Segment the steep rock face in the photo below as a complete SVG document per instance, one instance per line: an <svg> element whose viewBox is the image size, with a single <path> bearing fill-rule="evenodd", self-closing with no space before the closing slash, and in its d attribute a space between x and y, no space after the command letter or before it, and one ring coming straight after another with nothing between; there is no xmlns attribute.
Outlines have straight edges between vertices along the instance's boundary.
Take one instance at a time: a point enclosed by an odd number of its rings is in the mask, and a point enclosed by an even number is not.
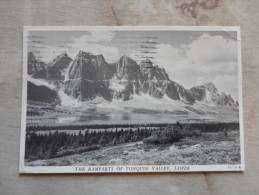
<svg viewBox="0 0 259 195"><path fill-rule="evenodd" d="M166 72L164 68L160 68L157 66L153 66L152 62L150 60L146 60L141 62L140 66L142 74L143 74L144 80L157 80L161 81L165 80L168 81L170 80L169 77Z"/></svg>
<svg viewBox="0 0 259 195"><path fill-rule="evenodd" d="M112 99L108 86L109 81L106 79L110 79L114 73L114 67L105 62L105 61L102 55L96 56L92 54L80 51L70 67L68 74L69 78L64 84L64 90L67 94L79 99L84 100L89 100L93 99L98 96L100 96L108 100Z"/></svg>
<svg viewBox="0 0 259 195"><path fill-rule="evenodd" d="M29 52L27 55L27 73L33 77L34 78L39 78L46 79L47 75L46 67L47 65L43 62L37 59L36 58L34 54L32 53L34 52Z"/></svg>
<svg viewBox="0 0 259 195"><path fill-rule="evenodd" d="M143 76L140 69L139 65L133 60L127 56L122 56L116 64L116 70L115 75L118 80L120 80L119 83L122 86L124 86L124 88L120 90L112 90L111 93L113 97L117 99L121 99L124 101L130 100L133 94L139 94L140 92L140 87L142 82L143 84Z"/></svg>
<svg viewBox="0 0 259 195"><path fill-rule="evenodd" d="M191 93L180 85L172 81L156 81L150 80L148 81L144 81L144 82L141 87L142 92L148 94L153 97L160 99L161 98L165 95L171 99L177 101L182 101L188 104L193 104L195 100L194 99Z"/></svg>
<svg viewBox="0 0 259 195"><path fill-rule="evenodd" d="M105 98L107 100L111 100L111 96L110 91L109 91L107 82L103 81L92 81L77 79L73 79L75 80L71 80L65 81L64 86L64 92L69 95L70 95L75 98L77 98L83 101L92 100L98 96Z"/></svg>
<svg viewBox="0 0 259 195"><path fill-rule="evenodd" d="M176 101L181 101L187 104L192 104L196 101L203 101L207 103L212 103L221 106L236 106L239 104L233 100L231 96L223 93L220 94L213 83L206 83L203 85L194 87L188 90L179 84L171 80L164 69L157 66L153 66L152 62L149 60L144 61L139 65L132 59L126 56L122 56L117 63L112 64L108 64L102 55L93 55L93 54L80 51L70 67L68 71L68 80L65 81L63 87L65 93L81 100L91 100L99 96L103 97L107 100L112 101L112 99L121 99L124 101L130 100L134 94L139 94L144 93L156 98L160 99L164 96Z"/></svg>
<svg viewBox="0 0 259 195"><path fill-rule="evenodd" d="M195 86L194 88L193 86L190 90L190 94L191 93L195 100L201 101L205 99L206 95L206 90L204 86Z"/></svg>
<svg viewBox="0 0 259 195"><path fill-rule="evenodd" d="M27 83L27 100L51 104L51 105L55 105L60 104L60 100L57 92L56 91L51 89L46 86L42 85L40 86L36 85L33 83L29 81Z"/></svg>
<svg viewBox="0 0 259 195"><path fill-rule="evenodd" d="M203 85L206 89L212 93L216 94L217 92L218 94L218 91L215 85L211 82L206 82L208 83L204 83Z"/></svg>
<svg viewBox="0 0 259 195"><path fill-rule="evenodd" d="M172 100L181 101L191 104L194 103L194 99L189 91L185 89L180 85L170 80L169 77L164 69L157 66L153 66L151 61L142 62L140 66L132 59L126 56L122 56L116 64L108 64L102 55L98 55L96 56L92 54L80 51L69 70L69 80L64 83L64 90L67 94L82 100L91 100L98 96L103 97L108 100L117 99L121 99L124 101L130 100L133 94L145 93L159 99L166 95ZM116 88L110 88L111 84L110 81L112 77L115 77L120 87Z"/></svg>
<svg viewBox="0 0 259 195"><path fill-rule="evenodd" d="M238 106L238 102L235 102L229 93L229 95L226 95L223 91L217 100L216 103L216 104L222 106Z"/></svg>
<svg viewBox="0 0 259 195"><path fill-rule="evenodd" d="M114 75L116 71L116 65L115 63L111 64L108 64L105 60L103 56L104 55L95 55L97 56L93 56L94 60L96 61L96 65L98 66L103 76L104 81L105 80L108 80L112 78Z"/></svg>
<svg viewBox="0 0 259 195"><path fill-rule="evenodd" d="M140 67L145 81L143 83L141 87L142 92L146 93L154 97L159 99L166 95L171 99L173 100L180 101L191 104L194 103L194 99L189 91L185 89L180 85L170 80L170 79L165 70L165 69L154 66L150 60L146 60L141 63Z"/></svg>
<svg viewBox="0 0 259 195"><path fill-rule="evenodd" d="M142 82L143 80L143 78L140 69L139 65L133 60L125 55L120 58L121 59L117 62L116 67L116 75L117 75L119 79L129 81L138 81Z"/></svg>
<svg viewBox="0 0 259 195"><path fill-rule="evenodd" d="M112 97L118 99L122 99L124 101L130 100L131 99L133 94L139 94L140 92L140 85L138 81L121 81L120 84L125 87L121 90L113 90L111 91Z"/></svg>
<svg viewBox="0 0 259 195"><path fill-rule="evenodd" d="M157 66L153 66L152 62L149 60L144 60L146 61L142 61L140 65L141 70L144 80L143 84L141 86L141 90L142 92L150 95L151 96L159 99L163 97L164 93L164 89L165 87L164 83L165 83L170 80L164 69L161 69Z"/></svg>
<svg viewBox="0 0 259 195"><path fill-rule="evenodd" d="M183 101L183 102L188 104L192 104L196 101L195 100L190 92L183 87L177 83L172 81L168 82L167 82L163 85L165 86L163 92L164 90L164 94L165 94L170 98L174 100Z"/></svg>
<svg viewBox="0 0 259 195"><path fill-rule="evenodd" d="M144 81L144 82L141 87L141 91L146 94L149 94L151 96L159 99L163 97L164 93L163 92L163 82L156 82L152 80L147 80L149 81Z"/></svg>
<svg viewBox="0 0 259 195"><path fill-rule="evenodd" d="M219 93L217 89L213 83L211 82L207 83L206 83L200 86L196 86L190 89L190 93L191 93L195 100L199 101L203 101L207 103L212 103L219 106L238 106L238 102L235 102L231 96L232 95L227 95L224 93Z"/></svg>
<svg viewBox="0 0 259 195"><path fill-rule="evenodd" d="M70 69L69 70L69 79L81 78L91 80L108 80L114 75L116 68L115 69L115 64L111 64L111 65L107 63L102 55L95 55L86 52L80 51L76 57Z"/></svg>
<svg viewBox="0 0 259 195"><path fill-rule="evenodd" d="M65 79L65 77L66 71L70 64L72 60L66 53L62 53L54 59L48 64L47 71L47 79L50 80L57 80L61 81Z"/></svg>

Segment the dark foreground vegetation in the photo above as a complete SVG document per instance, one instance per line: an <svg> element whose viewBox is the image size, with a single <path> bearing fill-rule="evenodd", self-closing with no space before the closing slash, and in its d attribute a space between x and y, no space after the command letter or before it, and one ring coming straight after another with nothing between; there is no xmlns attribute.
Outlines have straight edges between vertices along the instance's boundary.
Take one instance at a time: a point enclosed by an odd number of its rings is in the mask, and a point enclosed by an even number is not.
<svg viewBox="0 0 259 195"><path fill-rule="evenodd" d="M132 142L142 141L146 144L166 144L178 142L181 139L186 137L199 136L203 132L222 132L224 136L228 136L228 131L239 130L239 123L212 123L204 124L200 123L186 124L180 124L179 122L175 124L156 124L134 125L129 124L117 125L98 125L64 126L53 127L48 126L42 127L37 126L27 127L25 150L25 157L27 161L31 161L39 159L47 159L71 155L99 149L106 146L114 146L120 144ZM68 130L84 130L84 134L80 131L77 133L70 133L60 132L57 130ZM56 130L54 133L49 132L48 134L36 134L37 130ZM97 129L113 129L113 130L94 131Z"/></svg>
<svg viewBox="0 0 259 195"><path fill-rule="evenodd" d="M41 126L34 125L30 126L27 126L26 129L27 133L28 131L47 130L75 130L94 129L100 129L119 128L131 128L144 127L142 128L149 127L166 127L170 124L166 123L157 123L155 124L99 124L81 125L63 125L53 126L54 125L47 126L49 125ZM171 125L175 125L173 124L171 124Z"/></svg>

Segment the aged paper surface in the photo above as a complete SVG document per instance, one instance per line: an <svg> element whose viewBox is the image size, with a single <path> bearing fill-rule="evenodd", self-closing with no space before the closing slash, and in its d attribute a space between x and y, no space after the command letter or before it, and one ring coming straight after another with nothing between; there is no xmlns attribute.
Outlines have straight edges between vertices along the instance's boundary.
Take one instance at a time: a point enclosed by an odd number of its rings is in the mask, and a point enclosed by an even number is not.
<svg viewBox="0 0 259 195"><path fill-rule="evenodd" d="M259 190L258 182L259 178L259 144L258 121L259 101L259 82L258 78L259 68L258 64L259 58L258 54L259 46L259 8L257 0L244 1L240 0L218 0L214 1L208 0L201 1L193 0L133 0L129 1L119 0L98 0L92 1L82 0L66 1L58 0L36 1L28 0L24 1L14 0L10 1L0 1L0 27L0 52L1 57L0 64L1 68L0 75L0 103L1 123L0 140L0 165L1 169L0 180L1 193L8 195L18 194L22 195L35 194L60 194L64 195L88 193L93 194L180 194L197 194L201 195L214 194L256 194ZM18 175L18 168L20 141L20 127L22 92L22 55L23 51L22 34L24 25L46 25L53 26L62 25L81 25L85 26L98 25L173 25L240 26L242 39L242 74L244 127L245 157L245 172L236 173L232 172L225 173L217 172L207 173L203 172L188 174L171 173L143 174L113 174L77 175L73 174L51 175L28 175L24 176ZM208 9L200 5L205 2L214 6ZM191 9L193 14L189 14Z"/></svg>

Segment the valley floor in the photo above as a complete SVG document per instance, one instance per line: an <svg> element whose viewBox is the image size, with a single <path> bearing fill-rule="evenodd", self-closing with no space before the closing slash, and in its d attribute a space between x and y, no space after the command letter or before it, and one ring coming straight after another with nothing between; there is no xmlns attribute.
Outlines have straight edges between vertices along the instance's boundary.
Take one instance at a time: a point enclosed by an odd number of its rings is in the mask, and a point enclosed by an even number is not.
<svg viewBox="0 0 259 195"><path fill-rule="evenodd" d="M229 131L227 135L222 132L216 132L208 133L202 132L201 135L192 137L187 137L173 144L145 144L141 141L139 142L129 143L112 146L104 147L100 149L79 154L44 160L37 160L29 162L25 162L25 166L66 166L77 165L88 166L111 165L208 165L231 164L240 164L240 140L239 131Z"/></svg>

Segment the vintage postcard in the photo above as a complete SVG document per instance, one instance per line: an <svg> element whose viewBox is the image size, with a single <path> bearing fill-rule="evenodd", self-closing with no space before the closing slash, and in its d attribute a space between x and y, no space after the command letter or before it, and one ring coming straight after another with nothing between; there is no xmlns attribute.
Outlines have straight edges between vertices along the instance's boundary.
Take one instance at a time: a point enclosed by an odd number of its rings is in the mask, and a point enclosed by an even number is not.
<svg viewBox="0 0 259 195"><path fill-rule="evenodd" d="M144 172L185 172L208 171L244 171L244 154L243 127L240 31L239 27L167 27L163 26L137 27L128 26L122 27L46 27L24 27L23 66L23 91L20 160L20 173L79 173Z"/></svg>

